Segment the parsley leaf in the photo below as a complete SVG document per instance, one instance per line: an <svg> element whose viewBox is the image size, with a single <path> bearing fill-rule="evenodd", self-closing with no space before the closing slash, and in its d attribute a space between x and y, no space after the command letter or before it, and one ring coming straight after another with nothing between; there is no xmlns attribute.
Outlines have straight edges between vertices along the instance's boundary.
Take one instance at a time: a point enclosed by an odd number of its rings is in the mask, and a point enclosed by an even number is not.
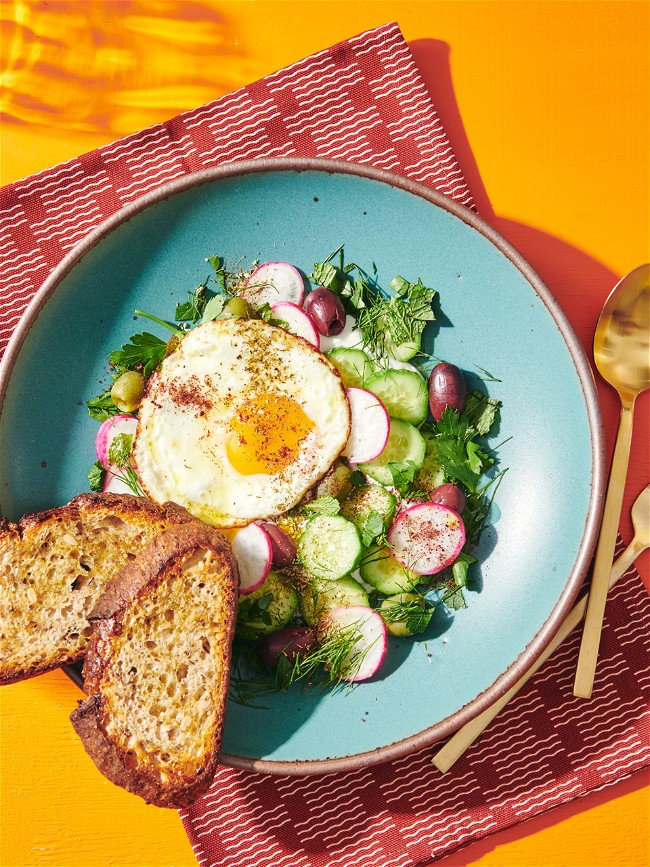
<svg viewBox="0 0 650 867"><path fill-rule="evenodd" d="M407 460L402 462L388 462L387 468L392 475L393 485L402 497L416 496L422 493L414 482L415 477L418 471L416 463L411 460Z"/></svg>
<svg viewBox="0 0 650 867"><path fill-rule="evenodd" d="M194 323L200 319L204 312L206 305L205 293L207 281L197 286L194 291L188 294L188 301L176 305L175 316L175 320L179 322L190 322Z"/></svg>
<svg viewBox="0 0 650 867"><path fill-rule="evenodd" d="M114 415L120 413L120 409L115 404L112 399L110 390L90 399L87 403L88 413L90 417L98 421L102 422Z"/></svg>
<svg viewBox="0 0 650 867"><path fill-rule="evenodd" d="M225 268L223 260L219 255L214 255L206 259L206 262L212 267L215 274L215 280L222 293L226 293L227 289L227 279L229 275Z"/></svg>
<svg viewBox="0 0 650 867"><path fill-rule="evenodd" d="M109 463L120 468L127 466L129 462L134 436L131 434L122 433L115 436L109 447L108 454Z"/></svg>
<svg viewBox="0 0 650 867"><path fill-rule="evenodd" d="M466 416L447 406L444 411L440 420L433 425L435 449L446 479L453 482L460 482L471 492L476 490L480 477L493 463L493 459L486 454L474 439L478 432L470 423Z"/></svg>
<svg viewBox="0 0 650 867"><path fill-rule="evenodd" d="M146 378L157 368L164 358L167 352L167 343L151 333L144 332L132 336L129 343L125 344L120 350L116 350L109 355L109 361L120 373L129 370L140 370Z"/></svg>

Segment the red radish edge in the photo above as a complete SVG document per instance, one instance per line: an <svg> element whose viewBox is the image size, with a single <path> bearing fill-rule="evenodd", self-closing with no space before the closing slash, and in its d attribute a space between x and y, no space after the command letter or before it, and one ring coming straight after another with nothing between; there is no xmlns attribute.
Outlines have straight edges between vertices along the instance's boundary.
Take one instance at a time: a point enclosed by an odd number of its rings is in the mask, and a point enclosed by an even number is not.
<svg viewBox="0 0 650 867"><path fill-rule="evenodd" d="M303 278L299 271L290 263L282 262L269 262L261 265L252 272L247 280L247 287L241 294L245 299L258 306L264 303L272 304L281 301L289 301L298 305L302 304L305 295Z"/></svg>
<svg viewBox="0 0 650 867"><path fill-rule="evenodd" d="M356 387L351 387L346 390L351 413L351 432L342 454L349 459L351 463L363 463L375 459L383 452L388 440L390 428L390 420L388 412L380 399L371 392L365 389Z"/></svg>
<svg viewBox="0 0 650 867"><path fill-rule="evenodd" d="M259 524L251 523L237 532L232 542L232 549L238 564L240 580L240 593L246 595L252 593L264 583L271 569L273 552L270 536Z"/></svg>
<svg viewBox="0 0 650 867"><path fill-rule="evenodd" d="M428 502L413 505L402 511L394 521L389 531L388 536L392 556L411 571L420 575L433 575L450 565L456 560L465 543L466 536L464 524L459 514L448 507L438 504Z"/></svg>
<svg viewBox="0 0 650 867"><path fill-rule="evenodd" d="M290 333L305 339L313 345L316 349L320 349L320 336L311 318L302 308L290 301L280 301L271 305L271 309L275 315L275 318L286 322Z"/></svg>
<svg viewBox="0 0 650 867"><path fill-rule="evenodd" d="M137 418L131 415L123 414L118 414L108 418L103 422L98 430L96 437L96 456L105 466L109 465L108 454L111 442L120 433L135 434L137 426Z"/></svg>
<svg viewBox="0 0 650 867"><path fill-rule="evenodd" d="M333 609L327 613L325 628L340 629L344 630L356 626L360 634L360 639L355 644L352 654L362 652L362 658L356 670L340 679L351 683L366 680L373 676L380 668L386 655L388 646L388 633L382 617L374 610L365 606L341 606Z"/></svg>

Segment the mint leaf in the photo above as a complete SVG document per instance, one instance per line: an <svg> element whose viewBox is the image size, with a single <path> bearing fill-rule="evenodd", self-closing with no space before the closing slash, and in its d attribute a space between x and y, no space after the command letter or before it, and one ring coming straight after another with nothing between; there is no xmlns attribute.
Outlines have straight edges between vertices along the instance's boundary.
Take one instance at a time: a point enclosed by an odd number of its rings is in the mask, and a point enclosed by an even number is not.
<svg viewBox="0 0 650 867"><path fill-rule="evenodd" d="M108 453L108 457L110 465L120 468L125 467L129 462L134 436L131 434L122 433L115 436L109 447Z"/></svg>
<svg viewBox="0 0 650 867"><path fill-rule="evenodd" d="M476 430L479 435L484 436L488 434L498 417L501 402L478 391L473 391L467 395L463 411L463 415L471 426Z"/></svg>
<svg viewBox="0 0 650 867"><path fill-rule="evenodd" d="M88 479L89 487L92 492L100 492L103 490L106 472L106 469L101 461L97 460L92 466L88 473Z"/></svg>
<svg viewBox="0 0 650 867"><path fill-rule="evenodd" d="M324 495L313 500L304 506L304 510L307 516L311 518L321 515L329 516L333 516L338 514L340 510L340 503L335 497L328 495Z"/></svg>
<svg viewBox="0 0 650 867"><path fill-rule="evenodd" d="M217 319L223 311L228 299L226 295L222 294L217 294L208 300L204 308L200 324Z"/></svg>
<svg viewBox="0 0 650 867"><path fill-rule="evenodd" d="M376 540L379 545L383 539L385 530L384 519L380 514L375 511L371 511L365 521L363 527L361 537L362 544L366 547L370 546Z"/></svg>
<svg viewBox="0 0 650 867"><path fill-rule="evenodd" d="M88 413L90 417L98 421L102 422L114 415L120 413L120 409L113 402L110 391L108 391L90 399L87 403Z"/></svg>

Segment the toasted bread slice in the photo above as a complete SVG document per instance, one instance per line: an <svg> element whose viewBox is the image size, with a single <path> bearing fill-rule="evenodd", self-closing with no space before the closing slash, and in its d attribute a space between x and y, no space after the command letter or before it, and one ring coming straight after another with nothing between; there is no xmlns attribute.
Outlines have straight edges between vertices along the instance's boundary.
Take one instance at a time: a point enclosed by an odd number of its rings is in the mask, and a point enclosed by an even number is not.
<svg viewBox="0 0 650 867"><path fill-rule="evenodd" d="M92 632L87 616L97 602L108 580L117 574L125 563L134 558L155 535L168 527L196 520L180 507L171 503L161 507L146 499L125 494L80 494L65 506L25 517L17 525L0 520L0 684L10 683L83 658Z"/></svg>
<svg viewBox="0 0 650 867"><path fill-rule="evenodd" d="M101 772L114 783L156 805L177 808L188 805L209 787L218 762L228 688L228 677L238 594L238 572L229 543L219 532L197 522L162 532L110 583L91 616L95 631L84 663L84 681L89 697L71 714L71 720L86 749Z"/></svg>

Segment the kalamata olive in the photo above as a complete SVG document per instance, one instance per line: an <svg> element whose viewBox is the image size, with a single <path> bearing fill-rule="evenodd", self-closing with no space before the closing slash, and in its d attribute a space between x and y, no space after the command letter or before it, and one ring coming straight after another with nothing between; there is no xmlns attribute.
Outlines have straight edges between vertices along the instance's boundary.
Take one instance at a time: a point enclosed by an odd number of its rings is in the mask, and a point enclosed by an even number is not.
<svg viewBox="0 0 650 867"><path fill-rule="evenodd" d="M429 405L433 416L437 421L441 419L444 409L448 406L461 412L464 406L467 388L462 371L454 365L442 361L434 367L429 380Z"/></svg>
<svg viewBox="0 0 650 867"><path fill-rule="evenodd" d="M127 371L120 376L114 383L111 389L111 397L114 403L122 412L129 413L134 412L139 406L144 390L144 376L139 371Z"/></svg>
<svg viewBox="0 0 650 867"><path fill-rule="evenodd" d="M307 295L303 306L305 310L311 317L319 333L325 336L334 336L340 334L345 326L346 316L343 305L339 297L325 287L318 287Z"/></svg>
<svg viewBox="0 0 650 867"><path fill-rule="evenodd" d="M273 670L277 667L280 656L284 654L290 663L294 662L295 658L308 652L316 644L316 635L312 628L304 626L286 628L280 631L265 635L260 641L258 648L262 660L269 669Z"/></svg>
<svg viewBox="0 0 650 867"><path fill-rule="evenodd" d="M288 566L295 562L297 556L296 547L293 541L278 527L274 524L265 522L262 526L270 537L272 549L273 565L279 568Z"/></svg>
<svg viewBox="0 0 650 867"><path fill-rule="evenodd" d="M452 483L446 483L434 489L430 496L430 501L448 507L461 514L465 508L466 500L465 496L461 489Z"/></svg>

